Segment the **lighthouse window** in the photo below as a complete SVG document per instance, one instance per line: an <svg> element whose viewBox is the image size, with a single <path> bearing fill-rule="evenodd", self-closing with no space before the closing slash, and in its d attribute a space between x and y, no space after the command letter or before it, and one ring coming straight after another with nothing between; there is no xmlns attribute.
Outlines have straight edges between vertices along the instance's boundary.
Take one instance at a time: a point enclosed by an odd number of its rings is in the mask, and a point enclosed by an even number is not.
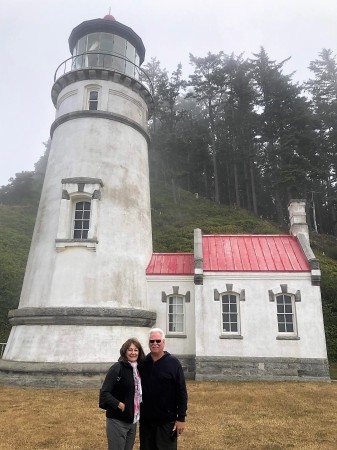
<svg viewBox="0 0 337 450"><path fill-rule="evenodd" d="M75 208L74 227L74 233L73 235L74 239L88 239L88 234L90 221L90 217L91 203L86 201L76 202Z"/></svg>
<svg viewBox="0 0 337 450"><path fill-rule="evenodd" d="M113 50L113 35L108 33L101 33L100 48L103 51L112 52Z"/></svg>
<svg viewBox="0 0 337 450"><path fill-rule="evenodd" d="M126 41L125 39L120 37L121 36L114 35L114 46L113 51L115 55L118 55L113 58L113 69L115 69L120 72L124 73L125 71L125 60L117 56L119 55L125 57L126 51Z"/></svg>
<svg viewBox="0 0 337 450"><path fill-rule="evenodd" d="M97 110L98 108L98 91L90 91L89 94L89 110Z"/></svg>
<svg viewBox="0 0 337 450"><path fill-rule="evenodd" d="M88 34L88 39L87 50L90 52L99 50L99 33Z"/></svg>
<svg viewBox="0 0 337 450"><path fill-rule="evenodd" d="M103 184L101 179L82 177L76 177L62 179L62 195L59 213L59 223L55 243L57 252L63 251L70 247L81 247L86 248L91 251L96 251L96 247L98 243L97 237L98 227L98 214L101 195L101 191Z"/></svg>
<svg viewBox="0 0 337 450"><path fill-rule="evenodd" d="M126 58L132 62L133 63L135 60L135 47L134 47L128 42L126 42ZM126 71L125 69L126 74L131 76L134 77L134 64L128 63L130 62L126 62Z"/></svg>
<svg viewBox="0 0 337 450"><path fill-rule="evenodd" d="M115 70L122 73L125 73L130 76L138 78L139 74L135 70L134 62L139 67L139 57L134 46L131 44L124 38L115 34L100 32L102 33L91 33L79 39L73 53L74 57L73 62L73 68L79 69L85 67L103 67Z"/></svg>

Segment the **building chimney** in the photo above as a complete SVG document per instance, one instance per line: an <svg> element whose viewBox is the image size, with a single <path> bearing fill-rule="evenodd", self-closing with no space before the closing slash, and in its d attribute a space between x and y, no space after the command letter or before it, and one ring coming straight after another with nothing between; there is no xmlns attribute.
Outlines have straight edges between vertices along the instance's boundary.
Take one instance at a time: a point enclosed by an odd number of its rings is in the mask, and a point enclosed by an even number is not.
<svg viewBox="0 0 337 450"><path fill-rule="evenodd" d="M309 232L306 217L306 213L305 208L306 204L305 200L301 199L291 199L288 206L290 225L290 234L294 236L298 236L298 234L303 234L309 242Z"/></svg>
<svg viewBox="0 0 337 450"><path fill-rule="evenodd" d="M203 262L202 241L202 234L201 229L196 228L198 229L194 229L194 268L195 266L194 273L194 283L197 285L202 285L203 283Z"/></svg>

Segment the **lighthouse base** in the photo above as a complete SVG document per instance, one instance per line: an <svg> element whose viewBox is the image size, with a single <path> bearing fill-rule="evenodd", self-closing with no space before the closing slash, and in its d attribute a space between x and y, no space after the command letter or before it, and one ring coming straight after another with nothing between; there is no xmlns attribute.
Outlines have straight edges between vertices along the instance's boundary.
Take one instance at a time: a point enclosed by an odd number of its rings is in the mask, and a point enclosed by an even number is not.
<svg viewBox="0 0 337 450"><path fill-rule="evenodd" d="M13 326L3 356L0 362L0 383L27 386L52 387L96 387L100 386L110 366L119 359L121 346L127 339L134 337L138 339L146 352L148 339L148 333L155 323L156 313L150 311L130 308L21 308L9 312L10 322Z"/></svg>
<svg viewBox="0 0 337 450"><path fill-rule="evenodd" d="M20 386L45 387L64 388L97 388L101 386L109 367L114 363L50 363L28 362L0 360L0 384L4 384Z"/></svg>
<svg viewBox="0 0 337 450"><path fill-rule="evenodd" d="M43 363L0 360L0 384L4 384L18 386L46 387L61 388L96 388L101 386L106 374L113 362L109 363Z"/></svg>

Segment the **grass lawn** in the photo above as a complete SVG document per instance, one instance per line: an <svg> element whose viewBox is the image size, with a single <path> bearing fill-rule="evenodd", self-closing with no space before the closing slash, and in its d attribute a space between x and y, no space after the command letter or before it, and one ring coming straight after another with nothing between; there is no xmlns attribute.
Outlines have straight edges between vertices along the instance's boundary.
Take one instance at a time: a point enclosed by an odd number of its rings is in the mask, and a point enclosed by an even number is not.
<svg viewBox="0 0 337 450"><path fill-rule="evenodd" d="M332 380L337 380L337 362L330 362L329 364L330 372L330 376Z"/></svg>
<svg viewBox="0 0 337 450"><path fill-rule="evenodd" d="M300 450L332 450L337 448L337 383L263 382L204 382L188 381L189 406L185 432L179 440L179 450L244 450L248 449L277 450L293 449ZM98 390L66 390L10 387L0 386L0 450L36 450L40 449L61 450L95 450L106 449L104 411L98 409ZM137 440L134 450L139 449Z"/></svg>

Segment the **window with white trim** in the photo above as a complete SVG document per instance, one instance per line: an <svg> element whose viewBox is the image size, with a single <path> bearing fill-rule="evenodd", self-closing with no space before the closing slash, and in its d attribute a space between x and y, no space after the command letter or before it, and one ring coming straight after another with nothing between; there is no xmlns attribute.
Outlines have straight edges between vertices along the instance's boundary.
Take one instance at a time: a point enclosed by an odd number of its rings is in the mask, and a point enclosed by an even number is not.
<svg viewBox="0 0 337 450"><path fill-rule="evenodd" d="M74 211L74 218L73 225L74 223L73 232L73 239L87 239L88 235L90 220L91 205L91 201L77 201L74 206L75 206Z"/></svg>
<svg viewBox="0 0 337 450"><path fill-rule="evenodd" d="M167 318L168 324L167 328L169 334L174 333L181 334L185 332L185 306L184 297L181 295L170 295L167 299L168 311Z"/></svg>
<svg viewBox="0 0 337 450"><path fill-rule="evenodd" d="M221 301L222 323L222 334L240 334L239 298L239 295L235 293L230 293L226 292L228 293L221 294Z"/></svg>
<svg viewBox="0 0 337 450"><path fill-rule="evenodd" d="M292 335L297 334L296 324L295 307L295 300L293 295L287 293L285 294L280 294L276 295L277 314L278 330L279 333L284 333Z"/></svg>
<svg viewBox="0 0 337 450"><path fill-rule="evenodd" d="M62 179L62 195L60 207L58 231L55 241L57 252L62 251L69 247L85 247L89 250L95 251L98 243L97 235L98 223L98 213L101 194L101 190L103 186L102 180L94 178L79 177L75 178Z"/></svg>
<svg viewBox="0 0 337 450"><path fill-rule="evenodd" d="M299 340L296 313L296 303L301 301L301 291L285 284L281 284L279 286L269 290L269 300L276 303L276 311L277 329L278 333L276 337L277 340Z"/></svg>
<svg viewBox="0 0 337 450"><path fill-rule="evenodd" d="M90 90L89 92L88 105L88 109L91 110L98 110L98 96L99 94L97 90Z"/></svg>

